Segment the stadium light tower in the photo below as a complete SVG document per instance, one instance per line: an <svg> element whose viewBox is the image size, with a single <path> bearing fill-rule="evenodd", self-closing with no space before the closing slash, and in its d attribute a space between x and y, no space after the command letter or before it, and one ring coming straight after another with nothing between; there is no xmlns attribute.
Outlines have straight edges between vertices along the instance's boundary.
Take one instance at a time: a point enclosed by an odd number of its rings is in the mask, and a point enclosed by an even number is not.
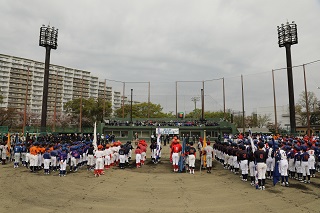
<svg viewBox="0 0 320 213"><path fill-rule="evenodd" d="M295 134L296 130L295 109L294 93L293 82L292 66L291 53L291 45L297 44L298 43L297 30L297 26L294 22L290 23L288 21L285 25L281 23L281 26L277 26L278 34L278 43L280 48L283 47L287 48L286 49L287 69L288 88L289 98L290 122L290 132Z"/></svg>
<svg viewBox="0 0 320 213"><path fill-rule="evenodd" d="M199 102L200 98L198 97L193 97L192 96L191 101L194 102L194 113L193 116L195 120L196 118L196 105L198 100Z"/></svg>
<svg viewBox="0 0 320 213"><path fill-rule="evenodd" d="M46 130L47 109L48 92L49 74L50 54L51 49L57 49L57 47L58 29L57 29L53 27L43 25L40 29L39 46L46 47L45 64L44 77L43 92L42 105L41 126L41 132L45 132Z"/></svg>
<svg viewBox="0 0 320 213"><path fill-rule="evenodd" d="M195 109L194 109L196 112L196 105L197 101L201 100L200 99L199 97L193 97L192 96L191 101L194 102Z"/></svg>

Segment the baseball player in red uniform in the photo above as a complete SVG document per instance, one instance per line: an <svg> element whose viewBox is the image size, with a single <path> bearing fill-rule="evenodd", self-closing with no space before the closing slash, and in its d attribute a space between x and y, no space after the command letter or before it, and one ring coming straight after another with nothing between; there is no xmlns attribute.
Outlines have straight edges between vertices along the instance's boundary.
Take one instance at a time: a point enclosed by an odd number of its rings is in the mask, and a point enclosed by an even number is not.
<svg viewBox="0 0 320 213"><path fill-rule="evenodd" d="M176 140L174 140L172 146L171 150L172 156L172 160L173 170L174 172L178 172L178 170L179 166L178 166L180 154L181 154L182 148L181 144L180 144L178 139Z"/></svg>

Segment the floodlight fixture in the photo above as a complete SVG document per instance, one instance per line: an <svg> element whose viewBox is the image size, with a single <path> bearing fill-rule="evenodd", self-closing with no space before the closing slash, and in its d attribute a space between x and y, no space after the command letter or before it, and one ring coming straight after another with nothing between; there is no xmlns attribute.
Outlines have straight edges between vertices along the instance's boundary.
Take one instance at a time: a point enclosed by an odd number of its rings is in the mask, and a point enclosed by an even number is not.
<svg viewBox="0 0 320 213"><path fill-rule="evenodd" d="M278 41L279 47L284 47L287 45L293 45L298 43L297 28L297 26L294 21L291 23L287 22L286 24L281 24L281 26L277 26L278 34Z"/></svg>
<svg viewBox="0 0 320 213"><path fill-rule="evenodd" d="M57 49L58 29L54 28L56 27L51 27L50 25L46 26L42 25L42 26L40 29L39 46L48 47L49 47L52 49Z"/></svg>

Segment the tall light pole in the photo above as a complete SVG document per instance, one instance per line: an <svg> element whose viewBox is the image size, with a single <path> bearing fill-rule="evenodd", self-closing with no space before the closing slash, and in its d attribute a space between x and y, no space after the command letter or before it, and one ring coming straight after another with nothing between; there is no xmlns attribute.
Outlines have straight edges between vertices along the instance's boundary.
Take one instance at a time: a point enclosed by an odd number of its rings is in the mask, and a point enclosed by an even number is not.
<svg viewBox="0 0 320 213"><path fill-rule="evenodd" d="M192 96L191 101L194 102L195 110L196 112L196 104L198 100L199 102L200 98L198 97L193 97Z"/></svg>
<svg viewBox="0 0 320 213"><path fill-rule="evenodd" d="M198 100L199 102L200 98L198 97L193 97L192 96L191 101L194 102L194 108L195 106L194 111L194 118L195 120L196 110L196 104Z"/></svg>
<svg viewBox="0 0 320 213"><path fill-rule="evenodd" d="M49 78L49 71L50 57L50 53L51 49L57 49L57 47L58 29L57 29L53 27L43 25L40 29L39 47L40 46L45 47L46 49L45 63L44 78L43 90L42 105L41 127L41 132L45 132L46 130L47 109L48 92Z"/></svg>
<svg viewBox="0 0 320 213"><path fill-rule="evenodd" d="M298 43L297 30L297 25L293 22L290 24L288 21L285 25L281 23L281 26L277 26L278 34L278 41L279 47L286 47L287 71L288 87L289 99L290 121L290 130L291 134L296 132L295 108L294 94L293 79L292 69L291 50L291 45L297 44Z"/></svg>

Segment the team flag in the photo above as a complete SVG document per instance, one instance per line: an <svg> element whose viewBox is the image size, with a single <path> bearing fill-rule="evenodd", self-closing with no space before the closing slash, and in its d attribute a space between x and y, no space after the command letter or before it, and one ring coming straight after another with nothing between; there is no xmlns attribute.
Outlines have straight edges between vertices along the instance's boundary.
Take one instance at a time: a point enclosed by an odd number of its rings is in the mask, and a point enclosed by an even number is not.
<svg viewBox="0 0 320 213"><path fill-rule="evenodd" d="M183 172L185 168L185 162L186 164L185 159L186 159L185 155L186 139L186 138L183 139L182 148L182 152L181 150L182 155L180 157L178 165L179 165L179 172Z"/></svg>
<svg viewBox="0 0 320 213"><path fill-rule="evenodd" d="M256 146L254 144L253 140L251 136L251 129L249 132L249 139L251 144L252 152L253 153L257 150ZM258 173L256 168L256 164L254 167L255 181L255 186L257 190L259 186L258 185Z"/></svg>
<svg viewBox="0 0 320 213"><path fill-rule="evenodd" d="M206 138L206 130L204 130L204 135L202 149L203 151L204 149L207 145ZM203 158L203 167L206 167L206 155L203 153L202 152Z"/></svg>
<svg viewBox="0 0 320 213"><path fill-rule="evenodd" d="M273 149L275 161L275 167L273 173L273 182L274 186L280 181L281 173L280 175L279 168L279 163L277 159L276 152L275 143L274 139L272 139L273 145Z"/></svg>
<svg viewBox="0 0 320 213"><path fill-rule="evenodd" d="M161 144L161 138L160 140L161 135L160 128L157 128L157 140L156 155L155 161L156 163L158 162L160 158Z"/></svg>
<svg viewBox="0 0 320 213"><path fill-rule="evenodd" d="M275 186L280 180L281 175L279 171L279 162L276 161L275 164L275 166L273 174L273 185Z"/></svg>

